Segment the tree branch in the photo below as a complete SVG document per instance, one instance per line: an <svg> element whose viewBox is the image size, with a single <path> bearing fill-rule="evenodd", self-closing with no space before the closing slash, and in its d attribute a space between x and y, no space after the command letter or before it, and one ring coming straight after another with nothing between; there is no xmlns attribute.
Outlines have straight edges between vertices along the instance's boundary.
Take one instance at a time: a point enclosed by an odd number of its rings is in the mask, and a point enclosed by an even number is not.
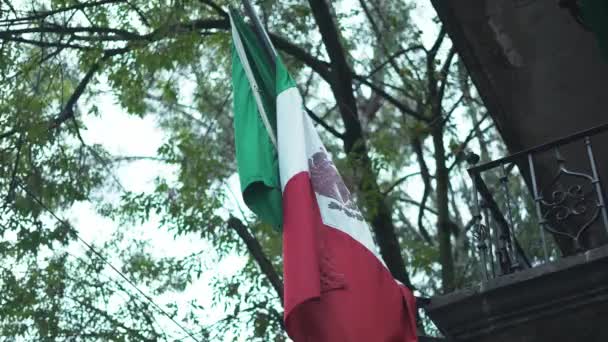
<svg viewBox="0 0 608 342"><path fill-rule="evenodd" d="M436 56L447 33L444 27L442 26L438 35L433 45L429 51L428 50L428 55L430 59L434 59Z"/></svg>
<svg viewBox="0 0 608 342"><path fill-rule="evenodd" d="M471 130L463 142L458 146L457 151L457 155L453 163L449 166L448 171L449 172L451 172L454 167L463 160L459 157L466 148L468 144L476 136L476 132L484 121L489 117L489 112L486 112L479 121ZM491 125L487 128L492 127Z"/></svg>
<svg viewBox="0 0 608 342"><path fill-rule="evenodd" d="M247 248L260 268L263 274L267 277L282 303L284 298L283 291L283 283L276 271L257 240L249 231L247 227L238 218L231 216L227 222L228 227L234 229L245 244Z"/></svg>
<svg viewBox="0 0 608 342"><path fill-rule="evenodd" d="M438 126L442 126L446 124L450 119L455 110L457 109L464 99L464 95L461 95L459 98L452 106L441 118L435 118L430 124L431 126L436 124Z"/></svg>
<svg viewBox="0 0 608 342"><path fill-rule="evenodd" d="M61 13L73 10L80 10L91 7L95 7L100 5L116 3L121 3L125 0L104 0L100 1L92 2L87 1L78 4L49 11L42 12L36 13L34 10L32 15L26 17L16 18L10 19L0 20L0 23L4 23L13 24L19 22L23 22L39 20L43 20L50 16Z"/></svg>
<svg viewBox="0 0 608 342"><path fill-rule="evenodd" d="M380 87L379 87L368 80L363 76L357 75L355 73L354 78L369 87L373 91L385 99L403 113L423 122L427 122L430 120L408 106L401 102L391 95L389 94Z"/></svg>
<svg viewBox="0 0 608 342"><path fill-rule="evenodd" d="M417 157L420 167L422 178L424 185L424 190L423 195L421 201L419 205L419 211L417 221L419 230L423 236L430 236L424 225L424 221L423 220L426 209L426 203L430 194L432 188L431 181L431 176L427 165L425 161L422 146L422 141L417 137L412 140L412 146L415 153Z"/></svg>
<svg viewBox="0 0 608 342"><path fill-rule="evenodd" d="M66 121L74 116L74 106L83 93L86 87L94 75L100 68L103 62L116 55L129 51L128 47L120 49L110 50L105 52L102 58L91 66L85 75L81 80L70 97L62 110L59 114L53 121L50 128L56 128Z"/></svg>
<svg viewBox="0 0 608 342"><path fill-rule="evenodd" d="M420 172L416 172L404 176L400 178L396 181L383 192L383 195L387 195L395 188L411 177L414 176L419 175L422 173Z"/></svg>
<svg viewBox="0 0 608 342"><path fill-rule="evenodd" d="M365 101L362 106L361 113L362 117L366 118L365 122L369 125L372 121L376 118L379 111L382 107L384 103L384 99L379 95L377 93L373 93L369 100Z"/></svg>
<svg viewBox="0 0 608 342"><path fill-rule="evenodd" d="M336 137L340 139L344 139L344 134L339 132L334 128L328 124L322 119L315 114L312 110L305 106L305 110L309 116L310 117L318 124L320 125L326 130Z"/></svg>
<svg viewBox="0 0 608 342"><path fill-rule="evenodd" d="M398 50L389 56L385 61L381 63L377 66L372 69L365 77L368 78L372 76L383 68L388 64L393 63L391 62L403 55L416 50L425 50L423 45L414 45L406 49L402 49Z"/></svg>
<svg viewBox="0 0 608 342"><path fill-rule="evenodd" d="M116 327L121 328L128 334L132 336L137 337L143 341L151 341L152 339L143 336L139 330L134 328L129 327L119 320L113 317L106 311L102 310L98 308L89 301L85 301L78 298L67 295L66 298L70 299L89 310L94 312L100 315L108 321L111 324L115 325Z"/></svg>
<svg viewBox="0 0 608 342"><path fill-rule="evenodd" d="M36 46L41 47L47 47L68 48L80 50L93 50L93 47L85 45L67 43L55 42L45 42L45 41L29 39L15 36L8 34L0 34L0 40L5 41L9 41L18 43L22 43Z"/></svg>
<svg viewBox="0 0 608 342"><path fill-rule="evenodd" d="M389 49L386 45L383 39L382 31L389 29L386 26L386 22L384 22L385 26L384 28L381 28L376 22L367 5L365 0L359 0L360 5L362 8L369 22L376 37L376 39L381 48L384 55L389 55ZM411 92L412 90L411 83L407 79L402 72L401 68L396 63L395 57L387 59L386 63L389 63L395 73L401 81L404 87L409 87ZM398 52L397 56L410 51L411 47L407 49L402 49ZM376 11L381 18L380 10L376 7ZM415 49L421 47L424 49L421 45L412 48Z"/></svg>
<svg viewBox="0 0 608 342"><path fill-rule="evenodd" d="M341 44L338 30L336 26L328 3L324 0L309 0L310 6L321 34L321 37L330 60L331 71L330 72L331 79L330 86L336 98L345 129L344 145L347 153L353 151L357 142L362 136L362 129L358 118L356 101L354 97L352 89L353 81L353 73L349 65L346 52Z"/></svg>
<svg viewBox="0 0 608 342"><path fill-rule="evenodd" d="M15 34L29 33L36 32L36 33L47 32L61 34L70 34L74 37L83 41L88 37L78 36L74 36L74 34L81 32L92 33L114 33L117 37L108 37L112 39L125 37L124 41L156 41L164 38L170 34L181 33L187 33L199 30L208 30L213 29L226 30L230 30L230 24L228 19L225 17L221 19L204 19L194 20L190 22L180 23L157 29L147 34L141 35L137 33L125 30L119 29L99 27L77 27L45 26L41 28L30 28L0 32L0 39L33 45L43 47L53 47L70 48L84 50L93 50L94 46L39 41L15 36ZM269 33L270 38L278 48L307 65L329 83L331 82L329 63L321 60L311 55L304 49L282 37L272 33ZM114 1L103 1L93 4L99 4L124 1L112 0ZM201 0L199 1L207 3L209 1ZM72 6L76 9L82 6Z"/></svg>
<svg viewBox="0 0 608 342"><path fill-rule="evenodd" d="M228 18L228 13L227 13L223 10L221 6L214 2L210 0L200 0L198 1L205 5L206 5L213 9L220 15L225 18Z"/></svg>
<svg viewBox="0 0 608 342"><path fill-rule="evenodd" d="M422 203L419 202L407 197L399 197L398 200L405 203L414 205L418 207L435 215L438 215L438 212L434 209L427 207L429 206L424 206L424 209ZM428 233L429 232L425 233L428 234Z"/></svg>
<svg viewBox="0 0 608 342"><path fill-rule="evenodd" d="M129 40L141 39L143 36L127 30L104 27L78 26L63 26L51 24L43 24L42 26L10 30L0 31L0 36L14 35L18 35L32 33L53 33L65 35L80 33L111 34L123 37L125 40Z"/></svg>
<svg viewBox="0 0 608 342"><path fill-rule="evenodd" d="M429 51L426 58L427 89L427 96L426 101L431 107L431 120L440 120L441 114L441 99L439 96L439 90L437 84L435 61L438 51L446 35L446 30L442 27L440 32L435 42ZM432 121L436 123L438 121Z"/></svg>
<svg viewBox="0 0 608 342"><path fill-rule="evenodd" d="M132 9L136 12L139 18L144 25L148 27L151 27L151 25L142 10L134 4L133 4L127 0L125 0L125 3Z"/></svg>
<svg viewBox="0 0 608 342"><path fill-rule="evenodd" d="M0 134L0 140L11 136L17 133L17 129L12 129L10 130Z"/></svg>
<svg viewBox="0 0 608 342"><path fill-rule="evenodd" d="M440 72L440 80L441 82L439 88L438 95L437 93L439 103L441 104L443 100L444 95L447 83L448 83L449 70L452 64L452 61L456 53L454 46L449 51L443 66Z"/></svg>
<svg viewBox="0 0 608 342"><path fill-rule="evenodd" d="M17 184L17 177L18 169L20 164L22 147L23 147L23 134L18 139L16 149L16 153L15 160L13 168L11 175L11 179L9 184L9 188L5 198L5 202L3 206L3 209L7 207L14 197L15 191Z"/></svg>
<svg viewBox="0 0 608 342"><path fill-rule="evenodd" d="M400 220L403 221L405 228L410 231L413 235L417 237L417 239L428 244L432 246L433 244L432 240L425 238L413 225L405 215L401 209L398 210L398 215Z"/></svg>
<svg viewBox="0 0 608 342"><path fill-rule="evenodd" d="M300 47L294 44L282 37L273 33L269 33L269 36L274 45L279 49L285 52L298 60L302 61L305 64L320 75L325 81L331 84L331 80L330 73L329 63L321 60L313 56Z"/></svg>

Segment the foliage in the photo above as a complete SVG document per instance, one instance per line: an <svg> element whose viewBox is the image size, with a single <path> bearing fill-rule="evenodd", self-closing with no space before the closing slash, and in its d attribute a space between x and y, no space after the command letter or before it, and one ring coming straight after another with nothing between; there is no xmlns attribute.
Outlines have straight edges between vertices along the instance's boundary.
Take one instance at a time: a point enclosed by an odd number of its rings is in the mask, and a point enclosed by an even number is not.
<svg viewBox="0 0 608 342"><path fill-rule="evenodd" d="M231 105L229 21L223 9L229 1L55 0L47 1L29 0L13 5L4 2L0 15L0 222L2 267L0 279L0 334L30 340L114 340L118 341L183 340L190 338L177 324L201 341L243 337L261 341L285 341L281 303L275 285L281 281L281 235L230 204L233 195L228 184L235 171ZM411 15L415 10L415 1L331 2L332 23L339 29L339 46L329 46L325 38L332 34L319 25L319 14L303 1L257 1L262 18L302 90L309 110L348 185L354 190L367 217L372 224L381 251L392 272L426 296L453 289L475 279L475 252L471 237L471 200L462 161L469 148L481 149L485 161L504 150L446 36L436 22L418 28ZM108 115L97 100L107 92L130 116L154 118L166 138L153 160L175 171L169 176L158 176L152 192L134 192L121 187L114 174L120 162L138 160L137 156L115 156L82 138L86 117ZM84 252L77 230L51 213L65 212L82 201L94 204L99 212L122 227L109 239ZM199 242L204 249L181 257L161 257L135 227L149 222L175 239ZM201 320L208 308L195 301L177 303L180 294L189 293L205 278L213 292L213 307L225 316L212 324ZM204 278L206 268L237 255L247 259L235 275ZM115 264L130 281L161 305L158 309L100 258ZM269 273L258 266L266 258L275 270ZM438 32L430 42L423 39L423 30ZM254 241L259 251L244 242L246 237ZM397 252L386 246L395 238ZM355 106L348 107L348 95L352 94ZM245 226L231 225L228 216ZM338 51L344 51L345 60L340 61Z"/></svg>

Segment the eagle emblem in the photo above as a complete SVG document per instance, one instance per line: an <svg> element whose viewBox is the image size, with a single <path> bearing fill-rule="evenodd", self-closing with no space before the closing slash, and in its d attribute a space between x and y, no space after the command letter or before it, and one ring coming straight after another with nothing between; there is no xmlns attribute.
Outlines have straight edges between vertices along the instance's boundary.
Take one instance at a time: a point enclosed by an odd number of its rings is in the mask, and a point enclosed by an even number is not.
<svg viewBox="0 0 608 342"><path fill-rule="evenodd" d="M364 220L357 206L353 197L347 188L337 171L336 167L330 159L324 150L315 153L308 159L308 163L311 180L315 193L322 196L333 199L328 205L329 209L342 211L348 216L356 219L360 221Z"/></svg>

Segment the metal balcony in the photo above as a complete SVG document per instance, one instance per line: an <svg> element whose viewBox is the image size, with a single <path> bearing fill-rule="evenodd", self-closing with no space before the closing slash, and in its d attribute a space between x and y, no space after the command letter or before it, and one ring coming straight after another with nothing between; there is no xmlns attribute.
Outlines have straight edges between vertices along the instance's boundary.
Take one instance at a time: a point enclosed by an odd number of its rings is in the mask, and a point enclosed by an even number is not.
<svg viewBox="0 0 608 342"><path fill-rule="evenodd" d="M608 145L608 123L486 164L472 166L468 171L473 180L474 238L477 247L474 258L478 259L480 280L463 289L431 298L424 310L447 341L470 342L485 342L506 341L515 342L544 341L577 342L581 341L598 342L608 341L608 329L605 325L605 318L608 312L608 222L605 204L605 192L601 181L602 175L608 175L608 155L602 153ZM470 154L469 161L475 164L478 157Z"/></svg>
<svg viewBox="0 0 608 342"><path fill-rule="evenodd" d="M574 255L606 244L608 235L608 216L605 204L605 192L600 181L600 174L591 142L608 131L608 124L604 124L497 160L480 165L474 165L478 157L474 155L469 155L469 161L473 166L467 170L473 181L474 221L474 233L479 261L479 273L482 281L554 261L562 257ZM528 198L514 197L514 188L527 193Z"/></svg>

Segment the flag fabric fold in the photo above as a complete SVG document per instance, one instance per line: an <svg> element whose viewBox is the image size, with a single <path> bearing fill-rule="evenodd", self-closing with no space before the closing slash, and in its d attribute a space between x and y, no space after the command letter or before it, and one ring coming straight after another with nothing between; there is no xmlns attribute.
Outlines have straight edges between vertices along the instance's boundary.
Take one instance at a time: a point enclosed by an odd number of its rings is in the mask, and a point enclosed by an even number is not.
<svg viewBox="0 0 608 342"><path fill-rule="evenodd" d="M262 121L253 126L264 131L252 134L256 137L276 134L276 147L270 142L269 148L273 148L278 166L276 170L281 199L283 238L284 284L284 317L288 334L294 341L335 342L377 342L389 341L410 342L417 341L415 321L415 300L410 290L394 279L378 254L368 225L343 181L303 107L302 99L293 80L277 55L273 81L275 109L268 120L275 124L268 129ZM244 142L249 136L240 136L237 127L244 128L237 120L263 120L259 109L237 114L235 105L235 138L237 142L237 159L240 171L249 167L241 164L246 158L239 158L239 144L253 144L266 143L265 138ZM247 25L237 26L237 13L231 13L234 35L252 35L251 29ZM252 71L249 76L234 78L234 82L249 82L249 93L260 85L252 85L250 81L259 82ZM234 85L235 97L248 93L240 83ZM241 60L233 68L246 64L253 63ZM235 58L250 55L241 51ZM250 105L263 102L249 99ZM257 41L257 47L261 49L263 45ZM246 160L257 159L255 155Z"/></svg>
<svg viewBox="0 0 608 342"><path fill-rule="evenodd" d="M276 129L275 72L274 67L267 59L254 33L244 22L241 17L231 12L231 21L233 41L232 56L232 71L234 102L234 113L235 145L238 171L244 202L261 220L270 224L275 227L280 227L282 220L282 205L276 145Z"/></svg>

